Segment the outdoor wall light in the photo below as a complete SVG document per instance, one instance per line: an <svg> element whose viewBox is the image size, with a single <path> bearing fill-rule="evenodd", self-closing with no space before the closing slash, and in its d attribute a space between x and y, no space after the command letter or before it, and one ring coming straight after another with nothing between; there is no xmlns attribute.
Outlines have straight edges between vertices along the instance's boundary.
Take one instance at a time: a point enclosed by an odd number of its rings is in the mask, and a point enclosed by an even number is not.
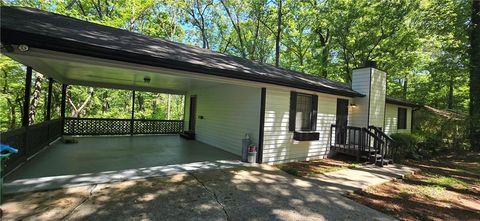
<svg viewBox="0 0 480 221"><path fill-rule="evenodd" d="M18 45L18 50L22 52L25 52L29 50L29 46L22 44L20 45Z"/></svg>
<svg viewBox="0 0 480 221"><path fill-rule="evenodd" d="M151 80L150 77L144 77L143 81L144 79L144 83L150 83Z"/></svg>
<svg viewBox="0 0 480 221"><path fill-rule="evenodd" d="M350 107L355 108L358 106L354 103L352 103L351 102Z"/></svg>

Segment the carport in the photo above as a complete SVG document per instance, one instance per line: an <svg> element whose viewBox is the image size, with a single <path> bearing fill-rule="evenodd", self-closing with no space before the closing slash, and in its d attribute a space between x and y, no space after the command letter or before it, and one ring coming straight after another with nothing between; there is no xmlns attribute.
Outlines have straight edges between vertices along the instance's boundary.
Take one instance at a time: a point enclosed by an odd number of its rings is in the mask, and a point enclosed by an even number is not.
<svg viewBox="0 0 480 221"><path fill-rule="evenodd" d="M137 34L30 9L2 7L2 53L26 66L25 96L22 128L2 134L2 142L19 148L19 154L9 160L5 186L7 192L54 188L59 186L111 181L145 177L199 169L239 165L240 152L226 151L200 141L183 139L177 135L185 130L192 130L191 121L196 119L194 114L188 122L169 120L138 120L133 118L134 107L132 110L132 119L95 119L69 118L65 116L66 96L69 85L77 85L118 89L140 91L187 95L190 91L205 88L239 86L245 82L218 76L204 75L186 70L186 66L175 66L169 62L172 56L157 45L187 54L203 49L193 48L182 48L170 42L145 37ZM47 99L47 121L34 125L29 125L27 116L30 98L33 69L47 76L50 81ZM50 119L51 89L53 82L62 83L61 115L60 119ZM83 135L77 139L78 143L61 143L60 138L66 135ZM201 63L202 58L191 56L190 63ZM192 107L187 104L185 112L191 117ZM254 97L253 102L260 103L259 97ZM233 138L239 142L243 137ZM252 88L259 93L261 88Z"/></svg>
<svg viewBox="0 0 480 221"><path fill-rule="evenodd" d="M158 176L170 175L178 173L209 169L227 168L241 165L236 155L203 143L193 140L186 140L176 135L141 135L137 136L106 136L78 137L78 143L68 144L56 142L36 155L5 177L4 192L6 193L53 189L62 187L111 182Z"/></svg>
<svg viewBox="0 0 480 221"><path fill-rule="evenodd" d="M27 51L20 51L21 45L12 45L15 50L10 52L4 50L5 54L26 65L26 79L25 104L28 109L32 70L36 70L48 76L51 82L62 83L62 95L61 118L50 120L34 125L28 125L28 121L24 122L24 127L2 134L2 142L18 148L20 153L7 161L9 174L5 177L4 192L41 190L81 184L98 183L163 175L200 169L209 169L227 165L233 166L239 163L240 156L195 140L188 140L180 137L179 133L189 129L189 125L184 125L184 120L149 120L133 119L135 109L132 107L132 119L69 118L65 116L65 99L69 85L80 85L129 90L133 90L133 104L135 91L159 92L185 95L187 91L197 88L212 87L229 84L218 80L193 78L190 73L184 73L141 67L135 64L95 58L29 47ZM77 143L64 143L60 140L62 136L73 136ZM47 97L51 98L51 88ZM49 98L47 106L51 107Z"/></svg>

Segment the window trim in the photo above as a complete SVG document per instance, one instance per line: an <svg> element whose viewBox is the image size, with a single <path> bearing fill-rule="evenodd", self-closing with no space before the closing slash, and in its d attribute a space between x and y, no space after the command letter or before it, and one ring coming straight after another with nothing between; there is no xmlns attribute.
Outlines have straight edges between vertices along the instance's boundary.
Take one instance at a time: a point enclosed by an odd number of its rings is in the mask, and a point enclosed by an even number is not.
<svg viewBox="0 0 480 221"><path fill-rule="evenodd" d="M402 130L407 129L407 114L408 116L407 108L402 107L398 107L397 112L397 129ZM401 114L403 114L402 121L401 120ZM401 109L402 111L404 113L401 113Z"/></svg>
<svg viewBox="0 0 480 221"><path fill-rule="evenodd" d="M318 95L312 94L303 93L299 93L291 90L290 99L289 121L289 131L293 131L308 132L316 131L317 118L318 108ZM297 104L297 98L299 94L305 96L311 96L312 98L312 108L310 116L310 129L306 130L296 130L296 126Z"/></svg>

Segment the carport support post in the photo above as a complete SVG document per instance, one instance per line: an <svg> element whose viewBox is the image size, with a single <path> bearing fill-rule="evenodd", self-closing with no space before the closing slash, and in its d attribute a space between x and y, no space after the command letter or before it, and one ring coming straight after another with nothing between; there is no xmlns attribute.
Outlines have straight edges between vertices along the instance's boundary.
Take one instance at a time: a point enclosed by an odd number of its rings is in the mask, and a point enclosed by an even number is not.
<svg viewBox="0 0 480 221"><path fill-rule="evenodd" d="M28 127L29 123L29 114L30 96L31 92L32 72L32 68L28 66L27 65L26 73L24 98L23 109L22 123L22 127Z"/></svg>
<svg viewBox="0 0 480 221"><path fill-rule="evenodd" d="M63 84L62 85L61 105L61 113L62 129L62 137L64 133L64 131L65 125L64 127L65 121L65 116L66 102L66 98L67 86L69 85Z"/></svg>
<svg viewBox="0 0 480 221"><path fill-rule="evenodd" d="M135 92L133 89L132 94L132 106L131 113L130 130L130 135L133 136L134 130L134 121L135 105Z"/></svg>
<svg viewBox="0 0 480 221"><path fill-rule="evenodd" d="M48 91L47 99L46 112L46 121L51 120L51 105L52 95L53 79L51 78L49 78Z"/></svg>

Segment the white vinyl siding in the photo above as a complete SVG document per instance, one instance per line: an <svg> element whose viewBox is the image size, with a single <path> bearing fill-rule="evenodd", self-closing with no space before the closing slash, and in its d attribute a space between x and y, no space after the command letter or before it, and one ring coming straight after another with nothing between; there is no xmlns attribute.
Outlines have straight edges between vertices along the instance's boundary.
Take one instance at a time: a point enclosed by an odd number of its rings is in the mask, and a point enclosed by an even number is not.
<svg viewBox="0 0 480 221"><path fill-rule="evenodd" d="M369 126L371 125L379 127L383 127L385 114L385 104L386 82L386 74L381 71L376 69L372 69L373 72L372 75L370 98Z"/></svg>
<svg viewBox="0 0 480 221"><path fill-rule="evenodd" d="M400 133L410 133L411 131L411 120L412 108L410 107L403 106L392 104L388 104L387 102L386 106L385 119L385 131L387 134ZM406 110L406 129L397 129L398 117L398 109L399 107L407 109Z"/></svg>
<svg viewBox="0 0 480 221"><path fill-rule="evenodd" d="M258 140L260 120L260 101L261 89L259 88L231 85L222 85L214 87L200 89L188 92L186 97L185 118L185 128L188 128L190 95L196 95L197 99L196 125L195 130L196 136L196 140L216 147L227 151L237 155L241 155L242 140L247 132L255 144L258 144ZM198 119L201 115L204 119Z"/></svg>
<svg viewBox="0 0 480 221"><path fill-rule="evenodd" d="M336 116L336 108L337 98L344 98L326 94L318 94L317 130L320 134L319 140L313 141L297 141L293 140L293 132L289 132L289 120L290 90L266 88L266 95L265 120L264 131L263 162L268 163L275 163L323 158L327 156L329 143L330 125L335 124Z"/></svg>
<svg viewBox="0 0 480 221"><path fill-rule="evenodd" d="M370 80L371 72L370 74L371 68L363 68L361 69L355 69L352 74L352 89L360 93L365 95L365 97L360 97L353 99L353 103L355 103L357 107L350 113L351 117L350 118L350 125L353 126L363 127L367 126L368 122L369 100L370 87L371 79Z"/></svg>
<svg viewBox="0 0 480 221"><path fill-rule="evenodd" d="M367 127L371 125L379 127L383 127L383 123L385 116L385 104L386 82L386 73L374 68L363 68L359 69L355 69L352 74L352 89L357 91L365 95L365 97L359 97L352 100L357 106L352 113L350 125L361 127Z"/></svg>

